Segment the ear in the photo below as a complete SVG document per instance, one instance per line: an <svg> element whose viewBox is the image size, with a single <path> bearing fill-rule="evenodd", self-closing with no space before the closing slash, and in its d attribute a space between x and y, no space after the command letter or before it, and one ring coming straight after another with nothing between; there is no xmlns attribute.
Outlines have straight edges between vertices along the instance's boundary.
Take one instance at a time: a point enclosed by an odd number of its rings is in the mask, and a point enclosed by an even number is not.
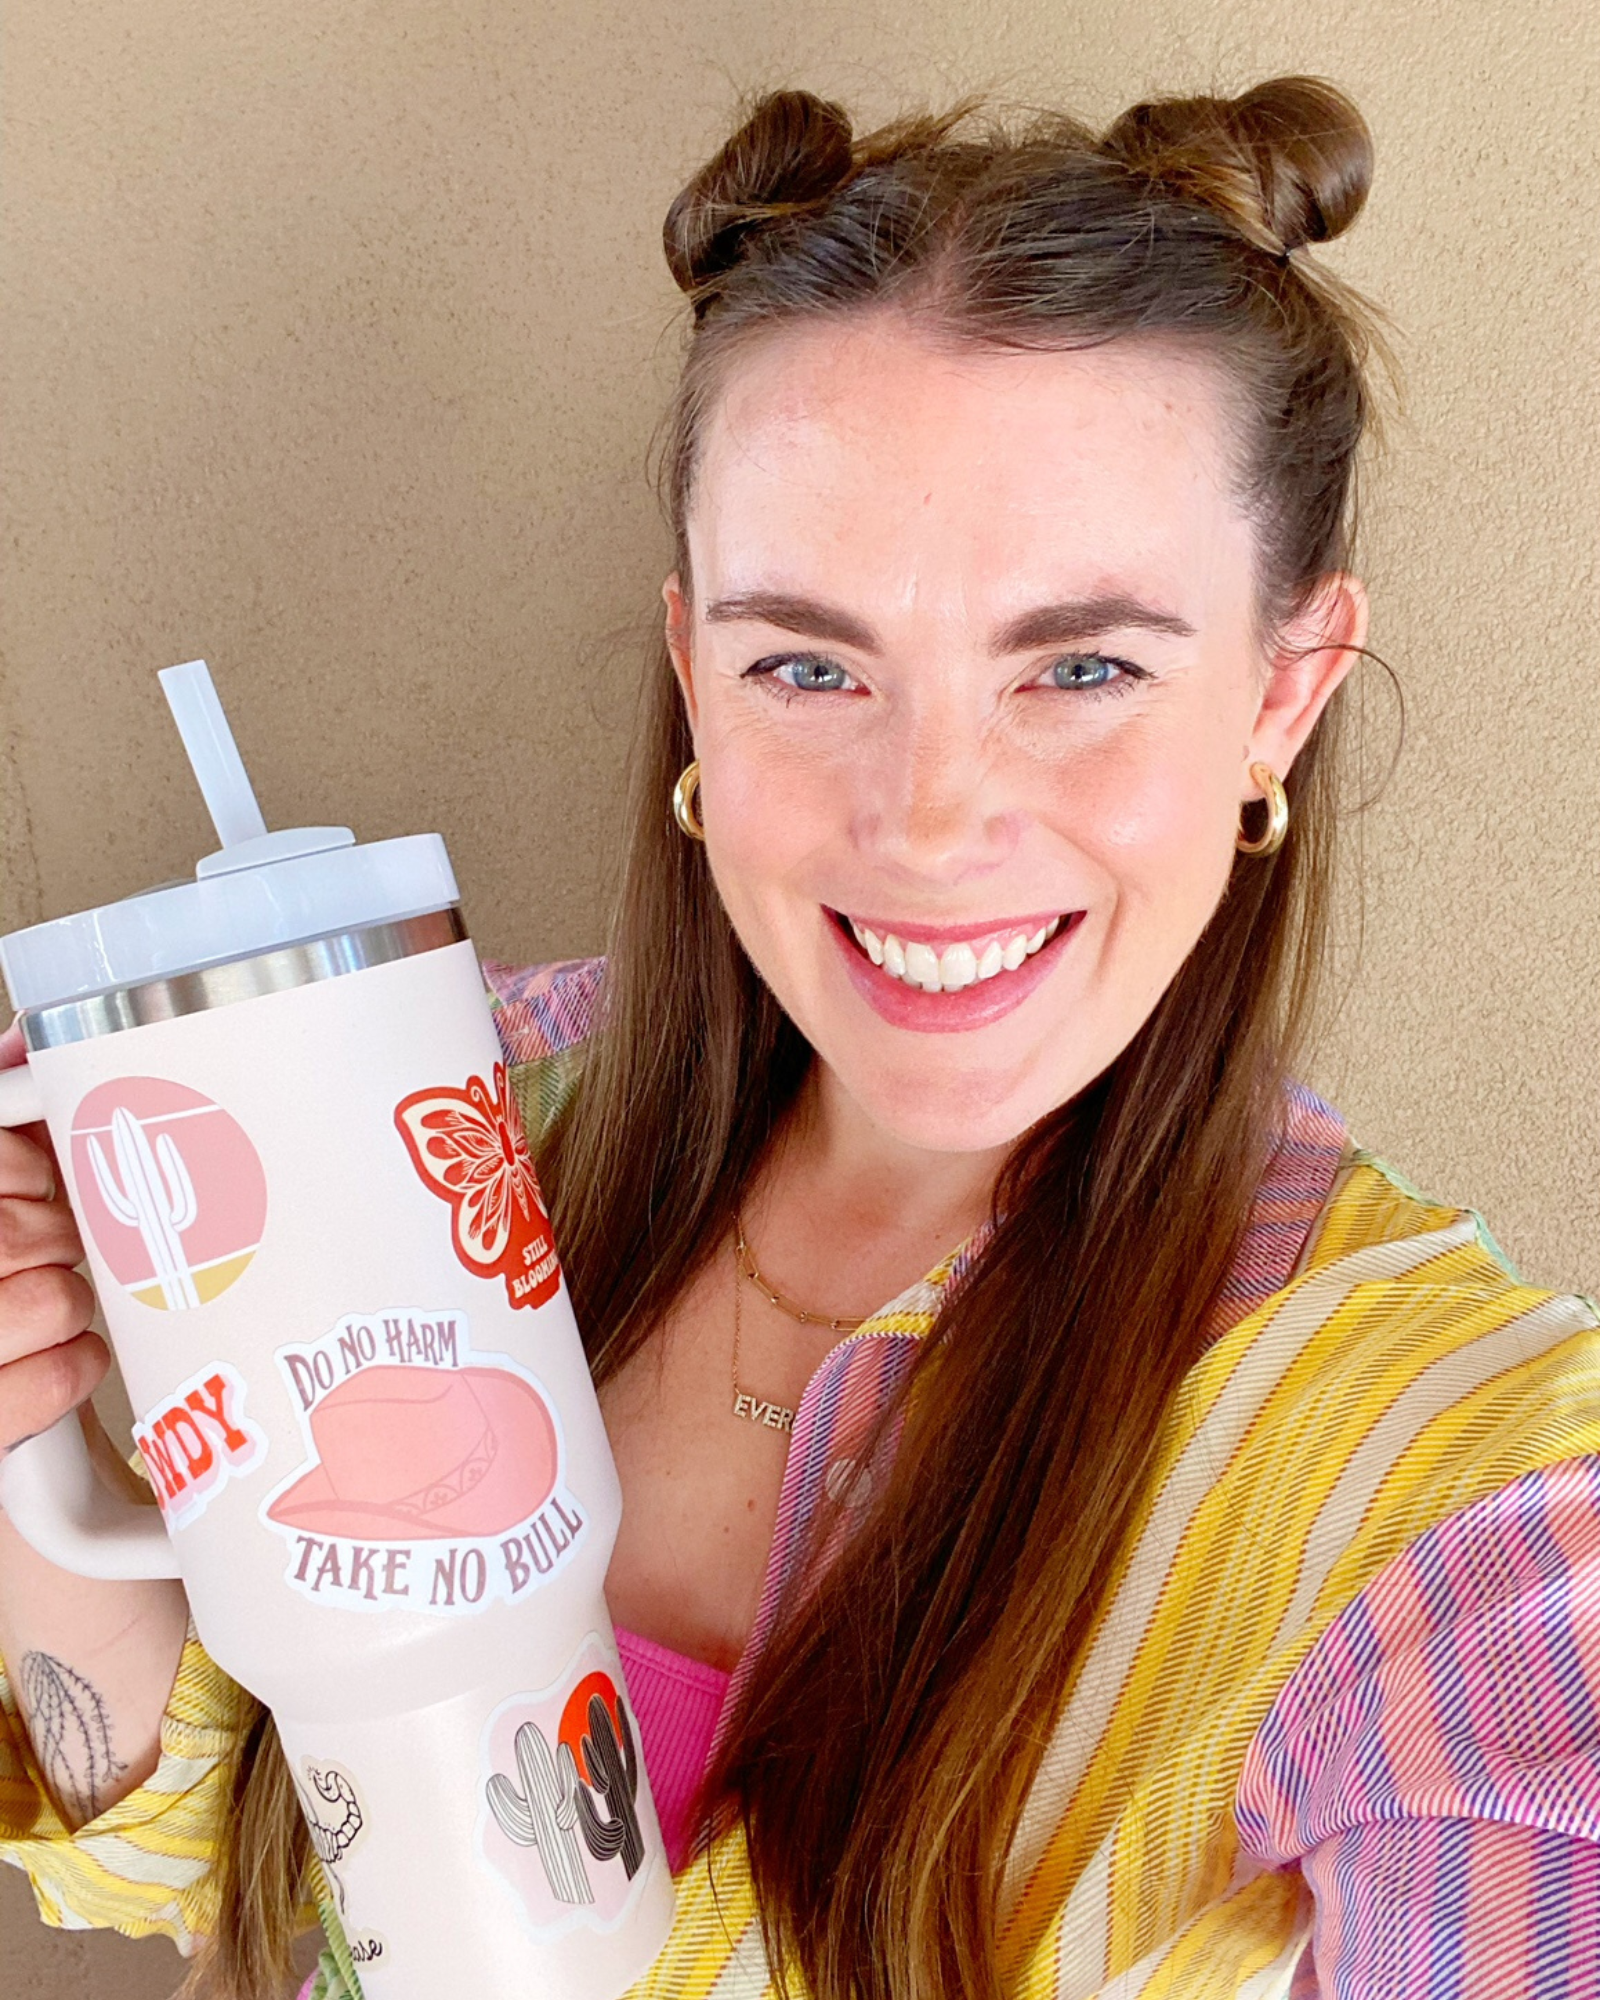
<svg viewBox="0 0 1600 2000"><path fill-rule="evenodd" d="M1251 763L1265 763L1280 777L1285 777L1325 707L1354 664L1368 631L1368 599L1359 578L1337 571L1324 576L1303 611L1273 636L1261 704L1246 746L1241 796L1244 801L1259 796L1260 789L1248 775Z"/></svg>
<svg viewBox="0 0 1600 2000"><path fill-rule="evenodd" d="M697 707L690 641L692 626L692 612L679 573L674 570L664 582L661 593L665 607L665 638L675 675L679 683L692 732L697 726Z"/></svg>

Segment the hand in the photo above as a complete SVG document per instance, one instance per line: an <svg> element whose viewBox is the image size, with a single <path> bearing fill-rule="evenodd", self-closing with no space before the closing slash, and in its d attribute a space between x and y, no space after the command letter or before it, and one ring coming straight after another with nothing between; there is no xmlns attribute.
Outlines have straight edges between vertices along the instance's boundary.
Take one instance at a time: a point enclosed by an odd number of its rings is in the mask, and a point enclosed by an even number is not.
<svg viewBox="0 0 1600 2000"><path fill-rule="evenodd" d="M108 1371L109 1357L104 1341L88 1329L96 1304L91 1286L73 1267L83 1259L83 1245L60 1185L46 1126L40 1124L0 1131L0 1453L42 1431L86 1401ZM0 1070L25 1060L20 1029L14 1025L0 1036Z"/></svg>

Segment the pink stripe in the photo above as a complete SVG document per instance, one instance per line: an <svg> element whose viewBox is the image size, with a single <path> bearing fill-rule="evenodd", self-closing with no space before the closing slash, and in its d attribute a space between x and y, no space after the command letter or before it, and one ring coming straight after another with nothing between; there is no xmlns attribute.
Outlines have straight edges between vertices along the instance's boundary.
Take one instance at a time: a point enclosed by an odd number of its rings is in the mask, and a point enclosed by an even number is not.
<svg viewBox="0 0 1600 2000"><path fill-rule="evenodd" d="M1516 2000L1600 1993L1600 1458L1581 1458L1531 1473L1429 1529L1374 1578L1315 1645L1277 1699L1247 1752L1237 1792L1236 1815L1243 1850L1270 1867L1299 1863L1317 1899L1316 1966L1327 2000L1423 2000Z"/></svg>

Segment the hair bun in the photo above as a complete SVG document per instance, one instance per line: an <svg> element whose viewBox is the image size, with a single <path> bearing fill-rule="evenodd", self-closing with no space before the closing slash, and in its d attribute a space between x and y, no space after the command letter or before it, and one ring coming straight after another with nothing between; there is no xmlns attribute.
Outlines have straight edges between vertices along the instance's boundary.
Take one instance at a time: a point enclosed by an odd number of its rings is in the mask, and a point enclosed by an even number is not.
<svg viewBox="0 0 1600 2000"><path fill-rule="evenodd" d="M1372 134L1354 103L1332 84L1312 76L1290 76L1268 80L1236 98L1202 96L1148 101L1128 109L1105 134L1101 149L1167 184L1173 192L1223 211L1257 246L1279 255L1338 236L1358 215L1370 187L1373 163Z"/></svg>
<svg viewBox="0 0 1600 2000"><path fill-rule="evenodd" d="M663 232L666 260L678 287L693 296L739 260L749 230L775 217L827 198L849 178L854 166L851 121L840 107L803 90L774 92L759 100L745 122L681 191L668 210Z"/></svg>

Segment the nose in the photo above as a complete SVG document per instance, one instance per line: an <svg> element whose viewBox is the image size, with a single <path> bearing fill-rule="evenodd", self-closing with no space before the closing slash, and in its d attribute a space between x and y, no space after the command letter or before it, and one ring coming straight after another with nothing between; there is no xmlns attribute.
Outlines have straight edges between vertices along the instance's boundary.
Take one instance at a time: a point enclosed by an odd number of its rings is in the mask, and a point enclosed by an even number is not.
<svg viewBox="0 0 1600 2000"><path fill-rule="evenodd" d="M1016 848L1021 820L1007 802L973 719L934 712L909 720L904 728L887 733L867 775L858 813L858 840L876 866L923 885L952 886L1001 865Z"/></svg>

